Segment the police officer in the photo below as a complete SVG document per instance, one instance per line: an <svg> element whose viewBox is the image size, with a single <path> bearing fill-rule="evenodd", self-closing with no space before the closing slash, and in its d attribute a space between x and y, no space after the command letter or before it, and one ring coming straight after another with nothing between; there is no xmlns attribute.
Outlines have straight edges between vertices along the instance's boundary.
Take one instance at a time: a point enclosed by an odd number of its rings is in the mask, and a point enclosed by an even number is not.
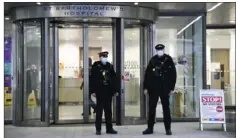
<svg viewBox="0 0 237 138"><path fill-rule="evenodd" d="M115 82L116 80L116 73L115 73L113 65L112 65L107 61L109 52L101 52L100 54L99 52L100 61L95 62L92 66L91 79L93 80L89 82L93 83L92 84L91 87L92 93L96 98L97 102L96 109L96 122L95 120L96 133L97 135L101 135L101 127L102 117L103 109L105 114L106 128L106 133L111 134L117 134L117 131L114 130L112 124L112 106L111 108L112 101L112 97L118 95Z"/></svg>
<svg viewBox="0 0 237 138"><path fill-rule="evenodd" d="M144 93L149 96L149 107L148 128L143 132L144 136L146 134L151 134L153 133L153 129L155 122L155 113L157 105L158 100L160 97L163 110L163 116L164 124L166 132L166 135L172 135L171 128L171 117L169 103L169 98L170 96L173 92L175 87L176 79L176 70L175 65L172 58L168 55L164 53L164 48L166 47L162 44L159 44L155 46L155 47L157 54L151 58L150 62L149 63L145 72L144 83Z"/></svg>

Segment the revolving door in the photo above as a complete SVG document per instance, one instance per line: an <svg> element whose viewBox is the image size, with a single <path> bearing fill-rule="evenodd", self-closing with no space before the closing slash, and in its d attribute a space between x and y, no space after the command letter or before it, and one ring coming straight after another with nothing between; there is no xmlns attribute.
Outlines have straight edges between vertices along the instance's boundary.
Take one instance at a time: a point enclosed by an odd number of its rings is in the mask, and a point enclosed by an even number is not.
<svg viewBox="0 0 237 138"><path fill-rule="evenodd" d="M113 111L113 122L119 125L138 123L137 120L146 122L146 114L147 112L145 95L143 93L143 77L147 62L152 55L155 28L152 21L134 19L118 18L100 18L90 17L76 18L72 17L54 18L48 18L26 19L16 20L13 26L15 31L14 35L13 58L14 62L13 73L14 95L13 108L13 124L21 126L48 126L52 124L83 123L91 123L95 122L93 110L89 108L90 100L96 101L93 97L90 99L89 90L89 57L93 62L99 60L97 53L104 51L109 51L109 60L114 66L118 76L119 96L114 98L112 103Z"/></svg>

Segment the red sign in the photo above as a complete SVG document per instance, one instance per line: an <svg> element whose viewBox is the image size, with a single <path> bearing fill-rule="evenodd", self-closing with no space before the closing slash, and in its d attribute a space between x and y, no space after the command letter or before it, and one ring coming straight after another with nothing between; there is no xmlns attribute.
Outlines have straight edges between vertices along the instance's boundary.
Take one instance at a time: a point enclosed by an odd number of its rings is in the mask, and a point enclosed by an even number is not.
<svg viewBox="0 0 237 138"><path fill-rule="evenodd" d="M223 107L221 106L217 106L216 109L217 112L223 112Z"/></svg>
<svg viewBox="0 0 237 138"><path fill-rule="evenodd" d="M220 96L202 96L202 102L222 102L222 97Z"/></svg>
<svg viewBox="0 0 237 138"><path fill-rule="evenodd" d="M224 118L216 118L216 121L224 121Z"/></svg>

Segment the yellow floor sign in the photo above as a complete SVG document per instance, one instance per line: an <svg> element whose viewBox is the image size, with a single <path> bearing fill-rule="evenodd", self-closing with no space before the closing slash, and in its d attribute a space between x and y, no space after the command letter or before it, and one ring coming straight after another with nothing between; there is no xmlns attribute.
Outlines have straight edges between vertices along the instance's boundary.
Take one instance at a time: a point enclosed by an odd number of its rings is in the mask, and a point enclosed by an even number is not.
<svg viewBox="0 0 237 138"><path fill-rule="evenodd" d="M5 87L4 92L4 105L7 106L12 105L12 93L6 93L9 91L9 87Z"/></svg>
<svg viewBox="0 0 237 138"><path fill-rule="evenodd" d="M12 105L12 96L13 98L12 93L7 93L7 92L9 88L7 87L5 87L4 98L4 104L5 106L9 106ZM32 91L29 96L28 99L28 105L33 106L37 105L36 104L36 102L35 93Z"/></svg>
<svg viewBox="0 0 237 138"><path fill-rule="evenodd" d="M32 106L36 105L36 102L35 93L32 91L29 96L28 99L28 105L32 105Z"/></svg>
<svg viewBox="0 0 237 138"><path fill-rule="evenodd" d="M172 108L172 116L175 117L182 117L184 115L182 106L184 101L183 97L183 93L179 92L174 94L173 93L172 100L172 105L171 110Z"/></svg>

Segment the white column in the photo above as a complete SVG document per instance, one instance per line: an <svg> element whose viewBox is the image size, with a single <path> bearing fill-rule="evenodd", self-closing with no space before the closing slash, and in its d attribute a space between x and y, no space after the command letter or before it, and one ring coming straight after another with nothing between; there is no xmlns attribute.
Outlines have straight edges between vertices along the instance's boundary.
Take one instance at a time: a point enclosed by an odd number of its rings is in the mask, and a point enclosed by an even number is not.
<svg viewBox="0 0 237 138"><path fill-rule="evenodd" d="M230 80L231 90L231 94L232 100L231 98L232 103L230 104L235 105L235 76L236 78L235 73L235 62L236 64L235 57L235 30L233 29L230 34L231 34L230 39L230 62L229 60L230 64Z"/></svg>
<svg viewBox="0 0 237 138"><path fill-rule="evenodd" d="M211 85L211 49L209 45L206 45L206 64L207 78L207 85Z"/></svg>

